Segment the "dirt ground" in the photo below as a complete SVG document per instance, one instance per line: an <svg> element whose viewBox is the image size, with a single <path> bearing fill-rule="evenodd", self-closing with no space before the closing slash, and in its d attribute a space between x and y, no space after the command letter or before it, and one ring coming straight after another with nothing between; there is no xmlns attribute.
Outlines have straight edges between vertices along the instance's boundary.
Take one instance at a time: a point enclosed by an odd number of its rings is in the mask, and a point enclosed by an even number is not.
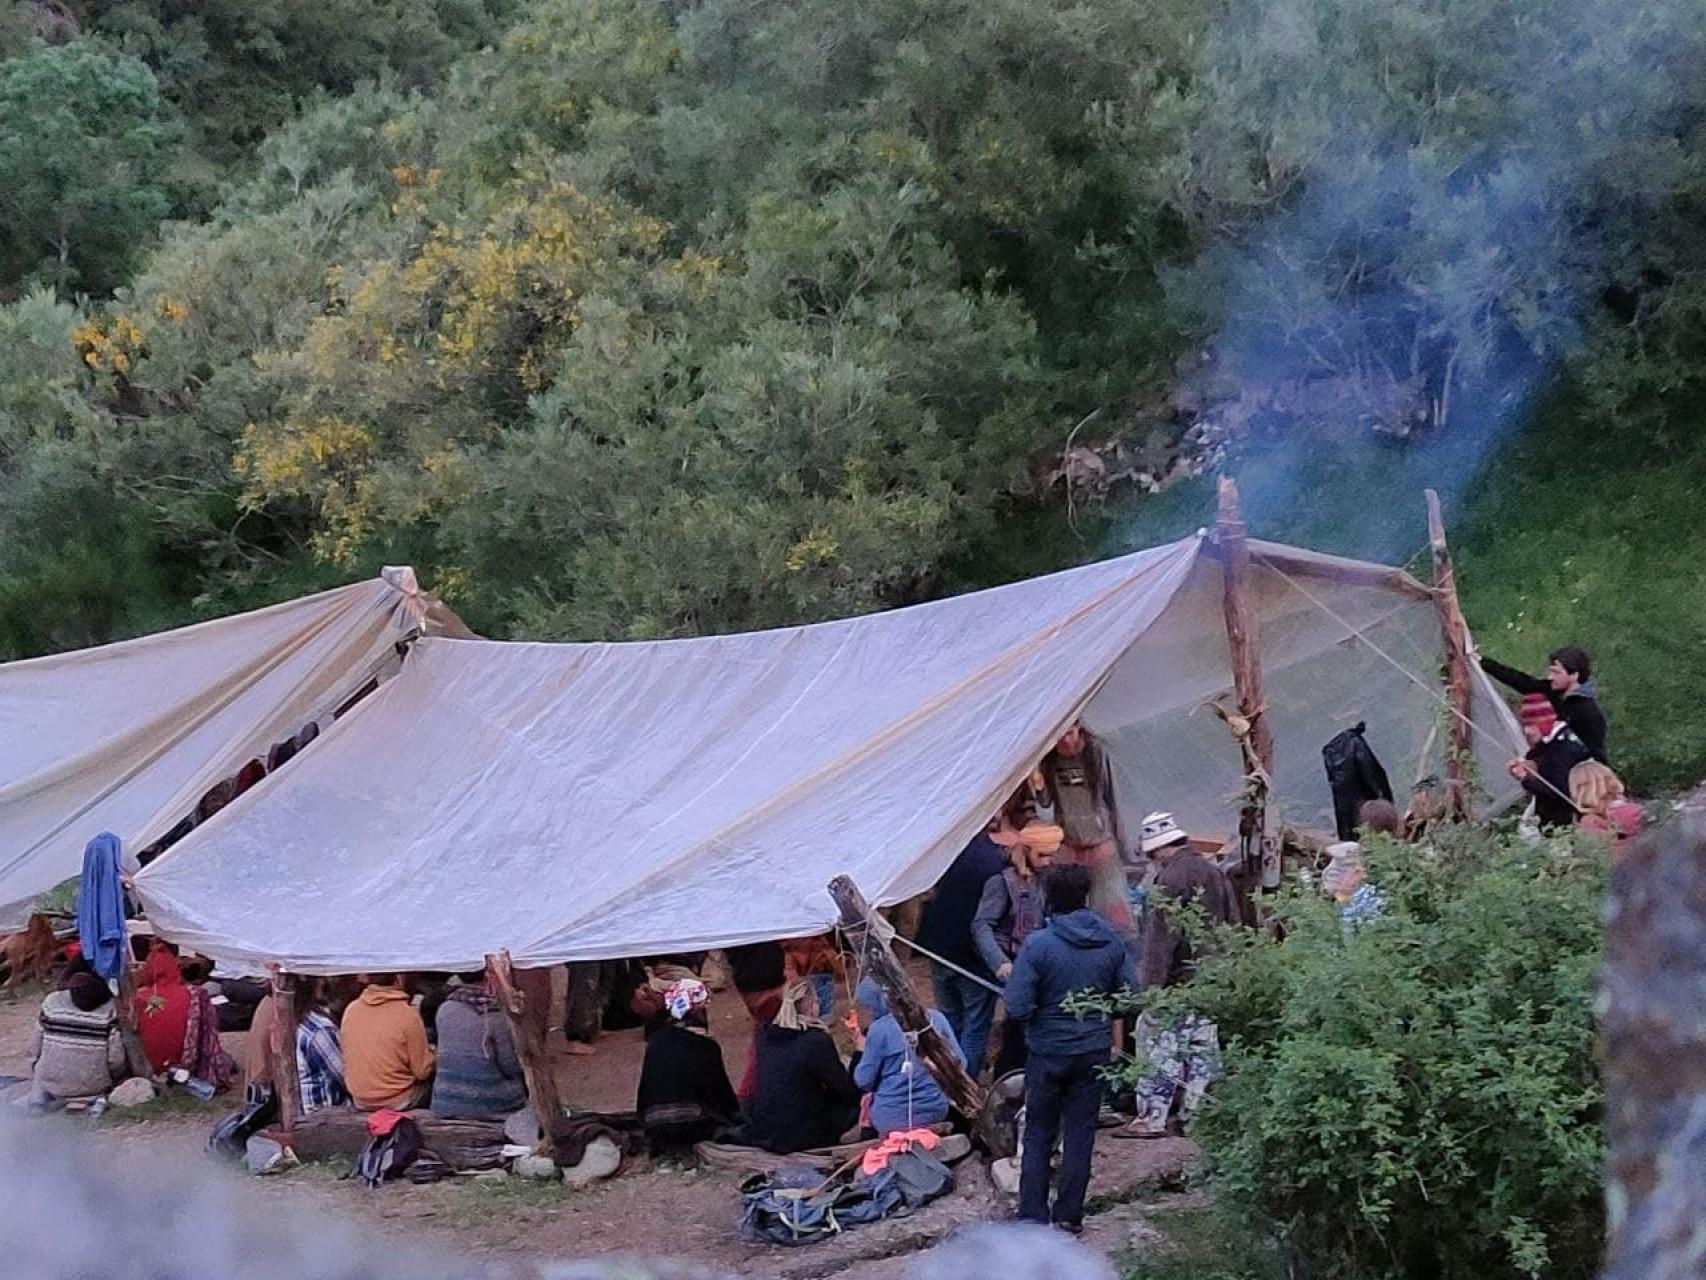
<svg viewBox="0 0 1706 1280"><path fill-rule="evenodd" d="M548 1260L637 1256L677 1258L715 1271L781 1280L836 1276L852 1280L901 1280L914 1257L965 1224L1005 1219L1012 1207L993 1187L975 1155L958 1165L956 1190L918 1213L799 1249L747 1245L738 1238L738 1173L642 1165L584 1191L512 1178L493 1186L465 1177L425 1187L393 1183L373 1192L340 1178L342 1167L324 1162L263 1179L243 1178L244 1192L289 1212L338 1215L371 1230L466 1259L470 1265L499 1274L526 1275ZM1145 1215L1176 1200L1195 1148L1183 1140L1119 1141L1104 1134L1098 1139L1085 1244L1113 1255L1153 1239ZM224 1095L203 1107L181 1097L93 1121L71 1115L58 1120L98 1150L139 1151L175 1165L205 1161L211 1176L240 1178L202 1153L207 1132L231 1104ZM590 1057L569 1056L556 1035L553 1066L564 1098L573 1109L630 1110L644 1046L640 1030L606 1033ZM0 997L0 1075L28 1075L28 1041L40 994L31 993L13 1002ZM738 1080L746 1059L750 1025L738 997L727 991L711 999L712 1023L732 1079ZM230 1035L226 1047L241 1059L243 1036Z"/></svg>

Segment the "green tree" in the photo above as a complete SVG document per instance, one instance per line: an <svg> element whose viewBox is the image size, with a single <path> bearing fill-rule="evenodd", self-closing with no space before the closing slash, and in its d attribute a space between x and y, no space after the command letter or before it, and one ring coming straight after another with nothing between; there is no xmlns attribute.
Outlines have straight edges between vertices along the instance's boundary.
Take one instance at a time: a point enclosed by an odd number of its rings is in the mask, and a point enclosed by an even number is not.
<svg viewBox="0 0 1706 1280"><path fill-rule="evenodd" d="M29 277L49 282L63 292L73 288L104 295L122 282L170 206L162 186L183 134L172 112L162 101L153 75L142 62L86 38L57 47L35 42L26 54L0 64L0 239L0 289Z"/></svg>

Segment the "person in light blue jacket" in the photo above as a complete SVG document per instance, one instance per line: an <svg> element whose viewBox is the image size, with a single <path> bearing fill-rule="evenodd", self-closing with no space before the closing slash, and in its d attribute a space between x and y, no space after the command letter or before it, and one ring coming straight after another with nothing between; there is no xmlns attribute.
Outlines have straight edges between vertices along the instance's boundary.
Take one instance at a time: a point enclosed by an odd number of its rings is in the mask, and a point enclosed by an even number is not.
<svg viewBox="0 0 1706 1280"><path fill-rule="evenodd" d="M872 1020L862 1042L862 1051L853 1072L856 1086L872 1095L868 1121L881 1137L895 1131L935 1124L948 1118L949 1102L942 1089L908 1043L876 983L867 976L860 981L854 1000ZM927 1015L932 1026L963 1064L964 1057L947 1018L934 1008Z"/></svg>

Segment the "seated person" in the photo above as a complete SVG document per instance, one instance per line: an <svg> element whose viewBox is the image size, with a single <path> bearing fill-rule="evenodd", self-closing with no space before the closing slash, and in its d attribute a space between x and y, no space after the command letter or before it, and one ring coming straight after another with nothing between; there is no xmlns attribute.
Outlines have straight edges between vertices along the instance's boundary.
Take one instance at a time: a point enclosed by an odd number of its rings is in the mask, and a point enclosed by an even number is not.
<svg viewBox="0 0 1706 1280"><path fill-rule="evenodd" d="M1349 932L1381 916L1385 907L1384 897L1368 880L1361 844L1355 842L1337 842L1325 850L1329 861L1322 874L1322 889L1337 905L1342 923Z"/></svg>
<svg viewBox="0 0 1706 1280"><path fill-rule="evenodd" d="M219 1089L230 1081L232 1066L220 1043L217 1012L205 987L186 983L175 949L156 938L145 961L135 997L135 1010L138 1034L153 1071L160 1073L179 1068Z"/></svg>
<svg viewBox="0 0 1706 1280"><path fill-rule="evenodd" d="M708 991L702 982L692 976L679 978L662 993L663 1009L649 1028L635 1106L653 1155L681 1153L738 1121L739 1110L718 1043L709 1035L707 1009Z"/></svg>
<svg viewBox="0 0 1706 1280"><path fill-rule="evenodd" d="M1543 696L1536 694L1523 697L1519 711L1519 718L1529 749L1526 755L1510 762L1509 771L1531 798L1531 809L1540 831L1551 832L1567 828L1576 820L1577 813L1570 797L1570 774L1574 766L1591 758L1588 749L1555 714L1552 704Z"/></svg>
<svg viewBox="0 0 1706 1280"><path fill-rule="evenodd" d="M487 993L484 969L461 974L457 984L449 986L437 1012L437 1065L432 1087L431 1109L434 1115L447 1118L479 1119L501 1117L518 1111L528 1102L522 1070L507 1019L494 997Z"/></svg>
<svg viewBox="0 0 1706 1280"><path fill-rule="evenodd" d="M297 996L298 1024L296 1031L296 1056L303 1113L308 1114L323 1107L346 1105L350 1100L347 1088L338 1027L330 1008L331 987L326 979L310 979Z"/></svg>
<svg viewBox="0 0 1706 1280"><path fill-rule="evenodd" d="M854 996L863 1020L869 1018L868 1029L854 1039L861 1051L853 1072L855 1083L872 1096L868 1120L879 1136L935 1124L948 1118L949 1101L932 1074L917 1057L873 979L862 977ZM947 1018L934 1008L927 1013L931 1025L963 1063L963 1056Z"/></svg>
<svg viewBox="0 0 1706 1280"><path fill-rule="evenodd" d="M835 946L832 933L793 939L783 942L786 977L803 978L811 982L814 989L819 1019L827 1022L833 1012L836 995L836 982L844 975L844 964Z"/></svg>
<svg viewBox="0 0 1706 1280"><path fill-rule="evenodd" d="M1403 820L1394 803L1387 800L1376 799L1365 802L1360 808L1358 821L1359 831L1368 835L1380 834L1389 836L1394 839L1401 839L1403 834Z"/></svg>
<svg viewBox="0 0 1706 1280"><path fill-rule="evenodd" d="M244 1043L244 1071L243 1082L245 1090L272 1089L275 1080L274 1057L272 1042L273 1024L275 1020L276 998L270 991L255 1005Z"/></svg>
<svg viewBox="0 0 1706 1280"><path fill-rule="evenodd" d="M785 986L775 1020L759 1029L754 1093L748 1105L746 1122L730 1140L781 1154L836 1144L856 1122L862 1095L841 1060L832 1038L815 1015L815 993L809 981L797 980Z"/></svg>
<svg viewBox="0 0 1706 1280"><path fill-rule="evenodd" d="M125 1076L126 1059L116 1024L116 1008L107 984L84 966L70 974L65 988L49 994L43 1002L32 1041L32 1084L27 1100L31 1106L43 1107L99 1097Z"/></svg>
<svg viewBox="0 0 1706 1280"><path fill-rule="evenodd" d="M339 1040L344 1061L346 1085L355 1104L363 1110L395 1109L404 1111L425 1104L436 1062L421 1018L412 1005L399 974L371 974L367 986L343 1014Z"/></svg>
<svg viewBox="0 0 1706 1280"><path fill-rule="evenodd" d="M421 1018L425 1028L429 1045L437 1047L437 1012L449 993L454 975L448 972L423 971L407 974L403 985Z"/></svg>
<svg viewBox="0 0 1706 1280"><path fill-rule="evenodd" d="M1615 854L1619 853L1623 845L1641 831L1645 817L1639 805L1627 799L1622 781L1614 771L1596 759L1577 763L1570 771L1569 780L1571 799L1579 814L1578 824L1582 830L1611 838Z"/></svg>

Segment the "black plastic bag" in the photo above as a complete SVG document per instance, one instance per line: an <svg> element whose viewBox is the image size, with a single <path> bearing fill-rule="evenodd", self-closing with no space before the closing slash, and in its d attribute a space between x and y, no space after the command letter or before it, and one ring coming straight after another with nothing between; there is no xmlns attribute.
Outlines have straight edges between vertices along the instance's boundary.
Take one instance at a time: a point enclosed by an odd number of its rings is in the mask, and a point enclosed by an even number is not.
<svg viewBox="0 0 1706 1280"><path fill-rule="evenodd" d="M209 1137L207 1146L209 1151L236 1161L243 1160L248 1139L278 1120L280 1112L277 1099L271 1087L253 1084L246 1088L244 1107L218 1121Z"/></svg>

